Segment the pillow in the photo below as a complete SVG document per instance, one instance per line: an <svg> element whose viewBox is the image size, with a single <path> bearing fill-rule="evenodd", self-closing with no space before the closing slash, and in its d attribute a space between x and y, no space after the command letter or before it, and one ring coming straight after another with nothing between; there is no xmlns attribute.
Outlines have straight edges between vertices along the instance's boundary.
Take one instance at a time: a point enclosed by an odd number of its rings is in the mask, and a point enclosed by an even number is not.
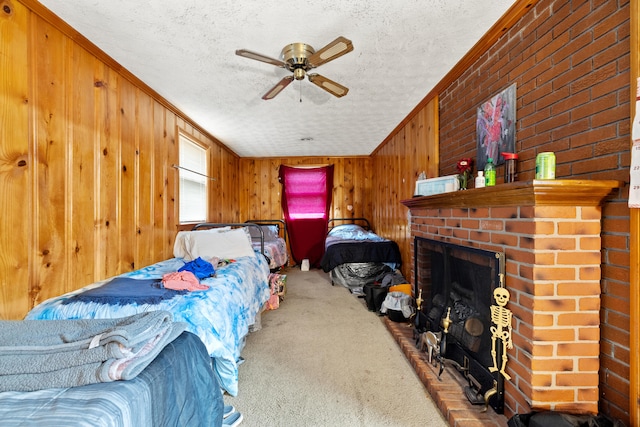
<svg viewBox="0 0 640 427"><path fill-rule="evenodd" d="M366 230L361 226L356 224L343 224L335 226L334 227L330 229L328 234L330 235L334 234L357 233L361 232Z"/></svg>
<svg viewBox="0 0 640 427"><path fill-rule="evenodd" d="M273 241L277 240L279 236L278 233L278 226L274 225L260 225L263 232L265 242L269 241ZM259 242L261 237L259 230L255 226L247 227L253 240Z"/></svg>
<svg viewBox="0 0 640 427"><path fill-rule="evenodd" d="M232 229L232 230L215 233L192 232L187 237L187 248L190 261L197 258L209 259L213 257L217 257L221 259L231 259L246 256L255 256L255 253L244 229Z"/></svg>
<svg viewBox="0 0 640 427"><path fill-rule="evenodd" d="M179 231L176 236L175 242L174 243L174 247L173 251L174 257L180 258L184 258L188 256L188 252L186 246L186 238L190 231Z"/></svg>
<svg viewBox="0 0 640 427"><path fill-rule="evenodd" d="M278 239L279 237L278 230L278 226L274 225L269 225L271 226L264 226L263 228L265 241L274 241Z"/></svg>
<svg viewBox="0 0 640 427"><path fill-rule="evenodd" d="M188 243L187 240L187 236L195 231L179 231L176 236L173 253L175 258L189 258L189 253L187 247ZM204 229L197 232L221 232L228 231L232 228L230 226L216 228Z"/></svg>

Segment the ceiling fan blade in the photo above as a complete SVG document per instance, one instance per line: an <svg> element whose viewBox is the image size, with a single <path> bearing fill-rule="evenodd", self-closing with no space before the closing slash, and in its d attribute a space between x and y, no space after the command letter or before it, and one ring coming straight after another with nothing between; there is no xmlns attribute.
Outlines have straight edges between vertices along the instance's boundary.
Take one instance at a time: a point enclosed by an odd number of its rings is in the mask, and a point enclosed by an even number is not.
<svg viewBox="0 0 640 427"><path fill-rule="evenodd" d="M342 97L348 93L349 89L321 75L317 74L307 74L310 81L333 95L337 97Z"/></svg>
<svg viewBox="0 0 640 427"><path fill-rule="evenodd" d="M280 81L261 98L264 100L268 100L272 99L276 96L288 85L294 80L294 76L286 76Z"/></svg>
<svg viewBox="0 0 640 427"><path fill-rule="evenodd" d="M308 59L308 64L312 67L318 67L318 66L335 59L353 50L353 46L352 42L344 37L341 36L336 39L310 56Z"/></svg>
<svg viewBox="0 0 640 427"><path fill-rule="evenodd" d="M283 61L273 58L251 51L244 49L235 50L237 55L251 59L256 60L274 65L280 67L284 68L285 64Z"/></svg>

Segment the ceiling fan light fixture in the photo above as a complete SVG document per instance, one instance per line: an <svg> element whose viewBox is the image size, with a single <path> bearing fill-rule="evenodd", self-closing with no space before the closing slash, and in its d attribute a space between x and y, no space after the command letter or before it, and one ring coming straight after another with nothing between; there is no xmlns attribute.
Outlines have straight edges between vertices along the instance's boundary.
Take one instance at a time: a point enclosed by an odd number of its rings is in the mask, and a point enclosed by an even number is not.
<svg viewBox="0 0 640 427"><path fill-rule="evenodd" d="M305 75L306 74L304 69L302 68L297 68L293 70L295 80L300 80L304 79Z"/></svg>
<svg viewBox="0 0 640 427"><path fill-rule="evenodd" d="M306 67L307 63L307 58L316 51L311 46L304 43L293 43L288 45L282 50L281 54L283 61L287 64L287 68L292 71L300 67Z"/></svg>

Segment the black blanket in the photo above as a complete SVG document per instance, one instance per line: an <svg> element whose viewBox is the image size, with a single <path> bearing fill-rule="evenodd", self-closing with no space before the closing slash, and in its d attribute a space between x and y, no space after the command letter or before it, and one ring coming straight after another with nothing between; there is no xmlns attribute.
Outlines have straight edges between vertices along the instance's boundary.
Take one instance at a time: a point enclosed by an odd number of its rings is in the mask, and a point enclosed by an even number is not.
<svg viewBox="0 0 640 427"><path fill-rule="evenodd" d="M83 292L73 296L63 301L62 304L68 304L80 301L80 302L116 305L137 304L157 304L163 300L173 298L174 296L187 293L184 291L178 291L164 288L160 279L136 279L118 276L98 287Z"/></svg>
<svg viewBox="0 0 640 427"><path fill-rule="evenodd" d="M381 241L377 242L371 241L353 241L349 242L332 244L327 247L321 261L321 266L324 272L328 272L337 266L345 263L366 262L383 262L401 264L401 256L398 245L395 241Z"/></svg>

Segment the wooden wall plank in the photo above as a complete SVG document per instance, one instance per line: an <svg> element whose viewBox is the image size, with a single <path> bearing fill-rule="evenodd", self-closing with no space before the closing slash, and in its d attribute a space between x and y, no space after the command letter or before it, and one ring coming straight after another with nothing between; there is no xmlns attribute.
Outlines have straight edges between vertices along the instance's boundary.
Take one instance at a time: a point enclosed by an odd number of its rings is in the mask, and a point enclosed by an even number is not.
<svg viewBox="0 0 640 427"><path fill-rule="evenodd" d="M269 208L269 212L268 214L270 218L281 219L280 212L281 214L281 190L282 188L278 178L279 176L279 170L280 162L270 158L269 165L270 176L268 185L270 197Z"/></svg>
<svg viewBox="0 0 640 427"><path fill-rule="evenodd" d="M26 29L28 20L27 10L19 4L8 3L9 13L0 10L0 142L0 198L3 202L3 213L0 217L0 230L11 230L0 235L0 247L9 249L0 252L0 318L17 318L30 304L30 299L36 297L39 290L35 290L33 297L29 295L29 253L33 243L29 238L32 224L29 220L30 204L30 194L26 190L31 183L30 178L36 165L29 156L29 118L30 98L28 76L24 71L28 69L28 42ZM13 72L16 68L22 72Z"/></svg>
<svg viewBox="0 0 640 427"><path fill-rule="evenodd" d="M42 288L39 283L49 283L64 282L67 277L67 260L68 242L66 228L68 213L68 201L65 189L67 184L67 131L65 95L67 88L67 62L58 60L65 57L67 45L64 38L60 32L48 25L33 27L33 45L35 46L32 66L37 77L33 81L33 96L35 108L33 116L35 127L34 140L35 144L34 167L34 195L38 209L35 213L35 226L33 236L35 240L35 249L32 295L33 299L49 298L48 288Z"/></svg>
<svg viewBox="0 0 640 427"><path fill-rule="evenodd" d="M346 217L345 211L347 212L345 201L345 180L344 182L345 168L344 159L335 159L334 163L334 173L332 205L332 210L333 212L332 217L339 218Z"/></svg>
<svg viewBox="0 0 640 427"><path fill-rule="evenodd" d="M166 242L169 234L167 229L168 223L166 215L167 209L167 177L169 169L167 162L166 148L167 140L165 129L165 119L166 111L156 100L153 105L153 168L152 173L153 189L152 200L153 232L152 245L154 249L154 260L171 257L172 252L168 252Z"/></svg>
<svg viewBox="0 0 640 427"><path fill-rule="evenodd" d="M69 285L58 284L58 294L60 290L68 291L78 284L88 284L97 279L95 272L96 235L93 228L95 217L94 213L95 197L99 186L96 182L95 175L94 155L98 148L95 140L96 124L94 107L95 105L93 88L94 80L94 68L97 64L94 58L81 48L74 46L72 53L72 63L71 70L73 77L68 97L70 103L69 107L70 115L71 159L69 195L70 200L71 220L70 229L72 244L69 249L72 256L71 263L73 267Z"/></svg>
<svg viewBox="0 0 640 427"><path fill-rule="evenodd" d="M93 90L96 97L96 108L98 112L96 115L97 149L94 154L94 159L99 168L97 178L98 184L96 189L97 207L95 226L96 238L95 277L107 277L119 271L120 267L120 232L118 212L118 195L121 151L119 142L120 128L120 120L118 94L119 79L117 74L98 61Z"/></svg>
<svg viewBox="0 0 640 427"><path fill-rule="evenodd" d="M270 209L271 201L273 197L270 184L271 177L270 172L270 162L259 162L259 169L257 172L257 179L261 188L267 189L262 194L258 208L260 214L260 218L268 218L271 214Z"/></svg>
<svg viewBox="0 0 640 427"><path fill-rule="evenodd" d="M136 133L137 147L136 154L137 164L135 165L136 209L137 237L136 242L136 265L141 267L151 264L157 257L153 243L154 214L153 216L155 186L154 173L155 173L153 140L154 130L153 101L143 92L137 89L136 93L137 107Z"/></svg>
<svg viewBox="0 0 640 427"><path fill-rule="evenodd" d="M129 271L136 269L136 251L135 253L137 228L135 208L135 203L137 194L135 177L136 155L137 150L135 137L136 131L136 88L129 82L122 79L118 87L119 101L120 133L119 137L120 147L120 160L121 160L119 177L120 185L120 190L117 194L118 206L118 222L120 230L120 270Z"/></svg>
<svg viewBox="0 0 640 427"><path fill-rule="evenodd" d="M224 214L224 209L221 208L224 206L226 194L223 180L221 176L223 158L222 157L222 150L214 145L209 148L210 154L210 176L216 179L211 181L210 179L209 184L212 188L211 194L215 196L210 197L209 206L210 218L207 220L215 222L221 222Z"/></svg>
<svg viewBox="0 0 640 427"><path fill-rule="evenodd" d="M166 143L165 146L166 149L165 154L167 161L165 171L167 175L166 187L167 201L166 212L165 212L167 223L167 231L166 240L167 246L172 248L178 228L179 221L178 186L179 188L178 174L178 170L172 167L173 164L178 164L179 158L179 151L177 135L177 118L175 114L167 111L165 117L165 126L164 130Z"/></svg>

